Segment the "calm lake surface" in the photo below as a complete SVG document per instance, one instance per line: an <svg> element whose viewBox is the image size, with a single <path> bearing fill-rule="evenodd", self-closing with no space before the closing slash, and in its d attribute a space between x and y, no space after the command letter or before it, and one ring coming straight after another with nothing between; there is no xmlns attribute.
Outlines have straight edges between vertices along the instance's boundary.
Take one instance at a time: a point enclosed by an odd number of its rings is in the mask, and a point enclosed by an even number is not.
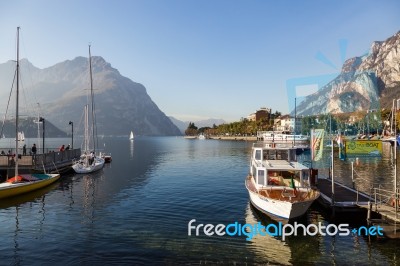
<svg viewBox="0 0 400 266"><path fill-rule="evenodd" d="M329 265L395 265L400 263L399 240L370 239L354 235L344 236L292 236L283 241L279 237L257 236L248 241L245 236L207 236L203 234L188 236L188 222L196 218L194 225L200 224L261 223L265 225L276 222L262 215L251 207L244 183L248 170L252 142L207 140L188 140L181 137L138 137L132 142L125 138L103 138L98 141L113 157L113 162L97 173L89 175L64 175L60 181L45 189L18 198L0 201L0 265L59 265L94 264L98 265L119 264L248 264L297 265L302 264ZM392 151L385 146L384 158L361 159L357 169L363 187L368 189L375 181L391 185L393 169ZM313 205L302 222L327 225L334 222L318 205ZM337 174L343 182L351 184L350 163L337 161ZM69 139L48 139L45 146L54 147L69 143ZM28 148L36 140L26 140ZM7 143L2 142L0 147L6 147Z"/></svg>

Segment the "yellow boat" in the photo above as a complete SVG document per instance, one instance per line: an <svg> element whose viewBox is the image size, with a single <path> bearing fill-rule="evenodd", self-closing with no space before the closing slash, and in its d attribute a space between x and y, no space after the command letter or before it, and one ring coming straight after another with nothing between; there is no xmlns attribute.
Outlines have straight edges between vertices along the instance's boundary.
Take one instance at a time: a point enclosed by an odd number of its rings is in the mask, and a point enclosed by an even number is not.
<svg viewBox="0 0 400 266"><path fill-rule="evenodd" d="M11 197L30 192L47 186L56 181L60 178L60 174L32 174L30 175L19 175L18 177L14 177L6 181L7 182L0 183L0 199L5 198Z"/></svg>

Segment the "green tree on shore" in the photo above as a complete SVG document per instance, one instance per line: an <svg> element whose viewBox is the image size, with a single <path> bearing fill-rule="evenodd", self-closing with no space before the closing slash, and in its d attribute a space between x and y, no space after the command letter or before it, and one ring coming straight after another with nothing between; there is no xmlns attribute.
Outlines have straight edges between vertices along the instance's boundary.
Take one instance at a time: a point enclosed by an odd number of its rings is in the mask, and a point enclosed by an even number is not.
<svg viewBox="0 0 400 266"><path fill-rule="evenodd" d="M186 130L185 131L185 135L190 136L194 136L198 134L198 129L197 125L196 127L194 123L190 122L189 123L189 124Z"/></svg>

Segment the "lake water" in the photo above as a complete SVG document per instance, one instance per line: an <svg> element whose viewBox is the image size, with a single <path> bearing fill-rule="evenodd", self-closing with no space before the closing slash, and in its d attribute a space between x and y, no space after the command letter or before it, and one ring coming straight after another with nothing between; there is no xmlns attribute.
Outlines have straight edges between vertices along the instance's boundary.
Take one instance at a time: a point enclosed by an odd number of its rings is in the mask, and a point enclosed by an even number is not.
<svg viewBox="0 0 400 266"><path fill-rule="evenodd" d="M208 236L204 234L188 236L188 222L196 218L195 224L230 224L235 222L253 224L260 222L265 225L276 222L262 215L250 206L244 180L248 172L251 142L207 140L189 140L179 137L137 137L132 143L126 138L104 138L99 141L113 157L113 162L100 171L90 175L75 175L63 176L61 180L48 188L15 199L1 200L0 209L0 264L4 265L125 264L251 264L255 263L279 265L302 264L347 264L388 264L395 265L400 263L399 241L394 240L372 239L352 234L348 236L290 236L284 242L278 237L258 235L248 241L245 236ZM362 160L357 170L362 178L374 182L390 183L393 166L390 153L387 149L383 158ZM328 216L315 204L304 219L304 223L322 224L327 225L331 223ZM349 172L349 163L338 163L338 173L345 182L351 183ZM55 147L69 143L69 139L48 139L46 145ZM31 145L34 140L27 140L27 147ZM369 183L361 182L368 189Z"/></svg>

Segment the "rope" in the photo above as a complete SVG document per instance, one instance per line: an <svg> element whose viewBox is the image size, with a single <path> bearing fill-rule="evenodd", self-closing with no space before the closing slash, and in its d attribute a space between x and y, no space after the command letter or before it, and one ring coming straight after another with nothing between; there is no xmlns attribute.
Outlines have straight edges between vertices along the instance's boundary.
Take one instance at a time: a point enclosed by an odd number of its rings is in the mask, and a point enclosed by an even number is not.
<svg viewBox="0 0 400 266"><path fill-rule="evenodd" d="M6 118L8 111L9 106L11 97L12 97L12 93L16 77L16 71L15 69L14 76L10 92L8 101L6 110L3 121L0 134L0 139L3 135L3 134L5 123Z"/></svg>

